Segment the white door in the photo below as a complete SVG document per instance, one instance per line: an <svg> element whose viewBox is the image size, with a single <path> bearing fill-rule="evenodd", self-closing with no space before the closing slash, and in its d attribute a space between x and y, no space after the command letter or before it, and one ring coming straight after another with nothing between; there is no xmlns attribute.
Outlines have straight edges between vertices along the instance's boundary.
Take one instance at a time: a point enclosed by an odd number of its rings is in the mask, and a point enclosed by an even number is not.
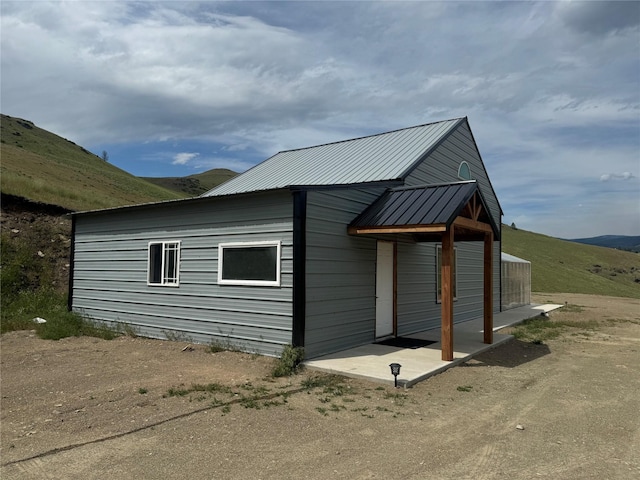
<svg viewBox="0 0 640 480"><path fill-rule="evenodd" d="M394 269L394 244L390 242L378 241L377 246L376 290L376 337L383 337L393 334L393 314L394 306L393 285L394 281L393 277Z"/></svg>

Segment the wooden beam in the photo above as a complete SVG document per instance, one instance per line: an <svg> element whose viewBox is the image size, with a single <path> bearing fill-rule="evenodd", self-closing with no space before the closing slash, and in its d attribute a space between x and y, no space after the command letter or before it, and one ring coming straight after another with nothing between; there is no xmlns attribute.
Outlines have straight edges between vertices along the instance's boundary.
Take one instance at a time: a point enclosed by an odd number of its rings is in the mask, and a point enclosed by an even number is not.
<svg viewBox="0 0 640 480"><path fill-rule="evenodd" d="M411 233L437 233L446 231L446 225L438 224L431 225L418 225L396 226L368 227L348 227L348 233L353 235L362 234L388 234Z"/></svg>
<svg viewBox="0 0 640 480"><path fill-rule="evenodd" d="M493 233L489 233L485 235L484 242L484 303L483 307L484 313L484 344L493 344Z"/></svg>
<svg viewBox="0 0 640 480"><path fill-rule="evenodd" d="M463 217L458 217L454 220L453 224L467 229L489 233L493 231L491 225Z"/></svg>
<svg viewBox="0 0 640 480"><path fill-rule="evenodd" d="M454 232L452 227L442 234L441 277L441 346L442 350L441 352L443 361L453 361L453 314L454 280L453 276L454 260Z"/></svg>
<svg viewBox="0 0 640 480"><path fill-rule="evenodd" d="M472 218L473 220L477 221L479 217L482 210L482 203L477 200L479 200L477 191L473 197L473 213L474 211Z"/></svg>

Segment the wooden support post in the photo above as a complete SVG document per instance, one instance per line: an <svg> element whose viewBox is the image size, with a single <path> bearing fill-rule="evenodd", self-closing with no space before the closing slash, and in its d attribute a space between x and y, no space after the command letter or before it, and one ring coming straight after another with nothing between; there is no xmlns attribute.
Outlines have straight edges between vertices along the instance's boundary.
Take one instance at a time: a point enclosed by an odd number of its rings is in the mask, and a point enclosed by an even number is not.
<svg viewBox="0 0 640 480"><path fill-rule="evenodd" d="M493 233L486 233L484 239L484 303L483 307L484 313L484 344L493 344Z"/></svg>
<svg viewBox="0 0 640 480"><path fill-rule="evenodd" d="M447 231L442 234L441 291L441 337L442 361L453 361L453 320L454 274L453 270L454 266L454 228L453 224Z"/></svg>

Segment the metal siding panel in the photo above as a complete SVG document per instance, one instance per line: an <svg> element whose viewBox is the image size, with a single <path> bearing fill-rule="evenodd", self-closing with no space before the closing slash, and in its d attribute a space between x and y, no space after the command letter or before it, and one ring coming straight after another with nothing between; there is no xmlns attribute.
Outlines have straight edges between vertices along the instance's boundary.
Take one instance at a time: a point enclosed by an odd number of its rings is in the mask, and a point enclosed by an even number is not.
<svg viewBox="0 0 640 480"><path fill-rule="evenodd" d="M124 322L160 338L164 329L206 342L224 337L229 344L240 348L249 344L253 350L272 355L280 351L283 345L291 341L292 291L292 245L291 194L287 192L271 192L267 194L230 198L213 198L211 202L175 204L170 208L154 208L142 210L116 210L95 215L90 214L77 216L73 309L87 313L97 320ZM218 242L239 241L281 240L281 287L217 286ZM180 287L147 286L147 262L148 242L153 239L181 240Z"/></svg>
<svg viewBox="0 0 640 480"><path fill-rule="evenodd" d="M500 226L500 207L490 182L486 168L477 150L467 124L464 122L442 142L442 143L406 180L406 186L456 182L460 180L457 175L459 164L465 160L470 166L472 178L476 180L496 224Z"/></svg>
<svg viewBox="0 0 640 480"><path fill-rule="evenodd" d="M438 328L441 324L441 315L440 304L436 302L436 244L408 244L398 243L398 335L406 335L431 328ZM483 317L483 245L479 242L457 242L455 246L457 251L457 299L454 303L454 322L457 323ZM499 296L494 305L494 311L499 311Z"/></svg>
<svg viewBox="0 0 640 480"><path fill-rule="evenodd" d="M381 187L367 190L345 190L307 193L307 312L305 342L305 351L308 358L369 342L374 339L375 311L375 275L376 243L374 239L349 236L347 232L348 224L384 191Z"/></svg>
<svg viewBox="0 0 640 480"><path fill-rule="evenodd" d="M441 322L440 304L436 303L436 288L435 265L436 259L435 244L427 243L412 244L408 243L398 243L398 286L397 290L398 314L397 322L399 335L404 335L439 326Z"/></svg>

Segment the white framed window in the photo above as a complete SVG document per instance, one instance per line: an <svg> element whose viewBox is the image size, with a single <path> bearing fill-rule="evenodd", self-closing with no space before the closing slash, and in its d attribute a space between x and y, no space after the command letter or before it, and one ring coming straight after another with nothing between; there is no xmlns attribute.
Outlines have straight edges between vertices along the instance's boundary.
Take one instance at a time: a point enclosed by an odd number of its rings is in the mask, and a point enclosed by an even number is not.
<svg viewBox="0 0 640 480"><path fill-rule="evenodd" d="M169 286L179 286L179 280L180 246L181 241L158 241L156 242L149 242L148 247L148 276L147 281L148 285Z"/></svg>
<svg viewBox="0 0 640 480"><path fill-rule="evenodd" d="M281 241L261 241L259 242L247 242L221 243L218 247L218 283L222 285L274 286L280 286L281 268Z"/></svg>
<svg viewBox="0 0 640 480"><path fill-rule="evenodd" d="M458 178L462 180L471 180L472 178L469 164L465 161L462 161L459 166L458 173Z"/></svg>
<svg viewBox="0 0 640 480"><path fill-rule="evenodd" d="M441 304L442 284L441 274L442 264L442 246L437 244L436 253L436 267L437 287L437 291L436 302ZM453 266L453 292L454 300L457 300L457 249L458 248L454 247Z"/></svg>

